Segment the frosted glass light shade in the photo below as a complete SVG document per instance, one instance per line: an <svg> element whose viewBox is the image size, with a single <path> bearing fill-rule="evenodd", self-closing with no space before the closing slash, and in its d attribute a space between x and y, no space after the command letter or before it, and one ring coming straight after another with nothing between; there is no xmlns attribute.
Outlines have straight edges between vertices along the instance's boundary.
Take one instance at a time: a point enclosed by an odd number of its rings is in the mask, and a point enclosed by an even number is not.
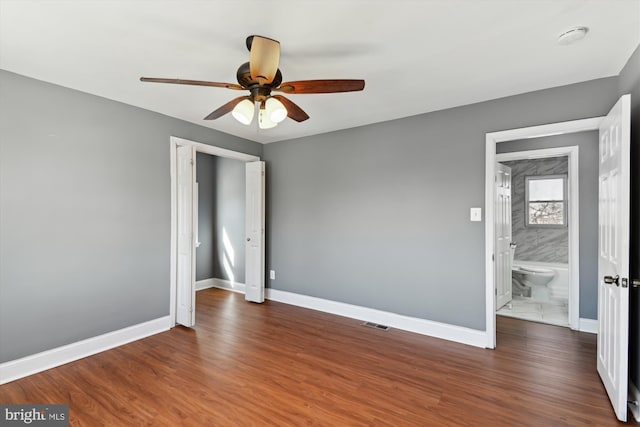
<svg viewBox="0 0 640 427"><path fill-rule="evenodd" d="M260 129L269 129L274 127L277 126L277 122L272 121L267 112L266 108L264 109L260 109L259 112L259 125Z"/></svg>
<svg viewBox="0 0 640 427"><path fill-rule="evenodd" d="M287 116L287 111L283 104L278 99L270 97L266 100L265 107L266 113L269 117L271 121L275 123L279 123L284 120Z"/></svg>
<svg viewBox="0 0 640 427"><path fill-rule="evenodd" d="M245 99L236 105L232 111L232 114L235 119L241 123L246 125L250 124L253 118L255 109L254 103L249 100L250 99Z"/></svg>

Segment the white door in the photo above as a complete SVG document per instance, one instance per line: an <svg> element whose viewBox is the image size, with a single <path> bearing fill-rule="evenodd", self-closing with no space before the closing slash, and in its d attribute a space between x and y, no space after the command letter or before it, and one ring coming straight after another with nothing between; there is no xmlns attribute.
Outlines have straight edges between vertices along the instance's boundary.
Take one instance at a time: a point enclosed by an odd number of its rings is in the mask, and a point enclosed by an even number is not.
<svg viewBox="0 0 640 427"><path fill-rule="evenodd" d="M496 168L495 183L495 264L496 310L500 308L512 300L512 265L511 254L512 232L511 195L511 169L503 164L497 163Z"/></svg>
<svg viewBox="0 0 640 427"><path fill-rule="evenodd" d="M194 223L193 201L194 195L195 167L194 163L195 153L195 147L188 145L177 147L177 258L176 281L177 285L176 308L176 322L187 327L192 327L195 323L195 279L194 235L193 231Z"/></svg>
<svg viewBox="0 0 640 427"><path fill-rule="evenodd" d="M264 302L265 261L264 240L265 216L265 163L260 161L246 163L246 246L245 285L245 300L260 303Z"/></svg>
<svg viewBox="0 0 640 427"><path fill-rule="evenodd" d="M618 419L625 422L627 418L628 365L628 320L629 290L628 286L629 262L629 196L630 174L630 96L625 94L615 105L601 124L599 132L599 209L598 314L599 326L597 346L597 369L606 389Z"/></svg>

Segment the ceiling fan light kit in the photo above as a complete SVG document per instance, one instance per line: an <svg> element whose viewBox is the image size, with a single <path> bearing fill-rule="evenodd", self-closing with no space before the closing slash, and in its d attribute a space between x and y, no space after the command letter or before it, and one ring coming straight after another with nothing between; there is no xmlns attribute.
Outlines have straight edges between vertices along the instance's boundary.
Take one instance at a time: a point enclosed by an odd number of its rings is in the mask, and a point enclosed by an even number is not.
<svg viewBox="0 0 640 427"><path fill-rule="evenodd" d="M240 102L233 108L232 112L232 116L238 121L243 124L248 125L250 124L253 118L255 110L255 105L248 97Z"/></svg>
<svg viewBox="0 0 640 427"><path fill-rule="evenodd" d="M147 82L166 83L218 87L236 90L248 90L251 95L238 97L230 101L208 115L204 120L214 120L230 112L234 118L243 124L248 125L252 122L256 106L259 105L258 124L260 129L267 129L275 127L287 117L298 122L306 121L310 117L297 105L287 98L281 95L272 95L271 91L293 94L331 93L359 91L364 90L365 80L346 79L293 81L282 83L282 74L278 67L280 55L280 43L275 40L260 36L249 36L246 40L246 45L250 52L250 60L239 67L237 71L237 79L239 84L165 78L155 78L141 77L140 81Z"/></svg>

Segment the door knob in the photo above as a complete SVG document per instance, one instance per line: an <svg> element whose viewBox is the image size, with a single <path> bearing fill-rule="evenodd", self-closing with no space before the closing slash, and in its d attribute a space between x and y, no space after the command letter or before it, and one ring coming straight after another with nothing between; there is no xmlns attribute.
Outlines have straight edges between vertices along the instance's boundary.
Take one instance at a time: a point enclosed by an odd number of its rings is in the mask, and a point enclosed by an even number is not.
<svg viewBox="0 0 640 427"><path fill-rule="evenodd" d="M604 276L603 281L604 279L604 283L609 284L614 284L617 286L619 286L619 275L615 275L617 276Z"/></svg>

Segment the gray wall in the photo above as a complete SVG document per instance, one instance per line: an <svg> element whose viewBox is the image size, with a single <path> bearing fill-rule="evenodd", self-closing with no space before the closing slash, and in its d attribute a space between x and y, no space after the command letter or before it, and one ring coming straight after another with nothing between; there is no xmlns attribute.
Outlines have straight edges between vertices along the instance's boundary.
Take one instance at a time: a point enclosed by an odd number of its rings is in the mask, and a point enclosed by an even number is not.
<svg viewBox="0 0 640 427"><path fill-rule="evenodd" d="M201 153L197 153L196 170L199 187L198 237L201 244L196 251L196 280L201 280L213 278L232 280L239 283L244 283L245 275L245 163L241 161L214 156ZM223 237L225 233L228 238L229 248L224 243Z"/></svg>
<svg viewBox="0 0 640 427"><path fill-rule="evenodd" d="M502 163L511 168L512 182L512 241L517 243L515 254L515 260L557 263L568 263L568 227L546 227L526 226L525 210L526 206L525 199L525 185L527 176L558 175L568 176L568 157L564 157L537 159L531 159L503 162Z"/></svg>
<svg viewBox="0 0 640 427"><path fill-rule="evenodd" d="M145 110L9 73L0 70L0 363L167 315L169 311L170 204L169 137L173 135L261 156L261 145Z"/></svg>
<svg viewBox="0 0 640 427"><path fill-rule="evenodd" d="M581 318L597 319L597 292L598 280L597 276L598 236L598 137L597 131L591 131L517 141L506 142L497 144L497 152L501 153L566 146L579 146L578 160L579 164L578 172L579 178L579 234L580 246L579 250L580 298L580 307L579 314ZM612 102L601 115L605 115L616 100L612 98Z"/></svg>
<svg viewBox="0 0 640 427"><path fill-rule="evenodd" d="M216 163L217 157L201 153L196 153L196 180L199 186L198 193L198 235L197 237L201 244L196 250L196 281L203 280L215 277L214 268L214 263L218 264L217 241L218 237L216 231L216 201L217 197L216 172Z"/></svg>
<svg viewBox="0 0 640 427"><path fill-rule="evenodd" d="M631 93L631 154L632 158L631 171L631 243L630 271L631 278L640 279L640 47L638 47L620 74L619 83L619 95ZM640 288L630 288L630 377L636 386L640 386Z"/></svg>
<svg viewBox="0 0 640 427"><path fill-rule="evenodd" d="M494 131L604 115L617 99L617 76L480 103L372 125L266 145L264 151L267 166L268 267L277 270L276 280L268 283L273 288L481 330L485 330L484 222L469 222L469 207L484 207L485 133ZM593 313L585 311L580 316L593 317Z"/></svg>

